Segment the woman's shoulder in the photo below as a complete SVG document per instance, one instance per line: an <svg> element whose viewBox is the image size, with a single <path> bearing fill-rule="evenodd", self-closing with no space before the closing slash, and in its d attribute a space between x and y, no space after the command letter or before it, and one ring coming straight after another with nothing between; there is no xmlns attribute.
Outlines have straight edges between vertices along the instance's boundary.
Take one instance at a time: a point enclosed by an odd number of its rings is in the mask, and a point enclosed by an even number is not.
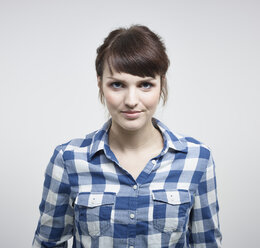
<svg viewBox="0 0 260 248"><path fill-rule="evenodd" d="M84 149L88 149L89 145L90 147L92 143L96 133L99 131L97 130L96 130L82 137L75 138L71 139L68 141L64 143L60 144L56 146L55 150L66 152L67 151L72 151L74 152L78 150L79 152L80 150L83 151Z"/></svg>
<svg viewBox="0 0 260 248"><path fill-rule="evenodd" d="M211 149L210 146L202 141L201 140L189 135L177 132L173 132L174 136L189 150L199 149L200 151L204 150L209 153L211 153Z"/></svg>
<svg viewBox="0 0 260 248"><path fill-rule="evenodd" d="M205 143L204 142L198 139L193 136L191 136L187 134L176 132L174 132L174 134L180 141L188 143L191 145L203 145L204 147Z"/></svg>

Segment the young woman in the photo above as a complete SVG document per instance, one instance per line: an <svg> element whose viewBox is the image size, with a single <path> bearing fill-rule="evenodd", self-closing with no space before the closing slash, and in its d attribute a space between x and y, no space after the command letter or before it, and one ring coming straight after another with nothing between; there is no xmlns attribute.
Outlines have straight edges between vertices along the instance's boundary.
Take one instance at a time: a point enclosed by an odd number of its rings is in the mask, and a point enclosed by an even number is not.
<svg viewBox="0 0 260 248"><path fill-rule="evenodd" d="M102 128L87 135L81 139L74 139L64 144L57 146L46 170L42 201L40 205L41 214L32 247L67 247L67 240L73 237L73 248L100 247L136 248L153 247L191 247L206 248L221 247L221 234L219 229L218 206L214 161L208 147L191 137L182 136L172 132L167 126L153 116L161 97L165 105L167 98L166 72L170 64L161 38L145 26L134 25L127 29L122 28L112 31L97 50L96 67L100 100L106 106L111 116Z"/></svg>

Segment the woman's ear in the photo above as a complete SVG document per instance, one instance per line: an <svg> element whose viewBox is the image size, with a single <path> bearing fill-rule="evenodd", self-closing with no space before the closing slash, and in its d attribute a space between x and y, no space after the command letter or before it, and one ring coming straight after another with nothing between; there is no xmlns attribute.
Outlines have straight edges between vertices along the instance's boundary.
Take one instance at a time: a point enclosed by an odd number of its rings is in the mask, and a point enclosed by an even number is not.
<svg viewBox="0 0 260 248"><path fill-rule="evenodd" d="M97 76L97 83L99 90L100 94L103 95L103 88L102 77L101 76Z"/></svg>
<svg viewBox="0 0 260 248"><path fill-rule="evenodd" d="M163 82L166 78L166 75L161 75L161 79Z"/></svg>
<svg viewBox="0 0 260 248"><path fill-rule="evenodd" d="M162 89L164 82L165 84L166 76L165 75L161 75L160 78L160 83L161 89Z"/></svg>
<svg viewBox="0 0 260 248"><path fill-rule="evenodd" d="M97 82L99 90L99 91L101 94L102 96L103 94L103 90L102 77L101 76L97 76Z"/></svg>
<svg viewBox="0 0 260 248"><path fill-rule="evenodd" d="M99 76L97 76L97 83L100 90L102 85L101 82L101 77Z"/></svg>

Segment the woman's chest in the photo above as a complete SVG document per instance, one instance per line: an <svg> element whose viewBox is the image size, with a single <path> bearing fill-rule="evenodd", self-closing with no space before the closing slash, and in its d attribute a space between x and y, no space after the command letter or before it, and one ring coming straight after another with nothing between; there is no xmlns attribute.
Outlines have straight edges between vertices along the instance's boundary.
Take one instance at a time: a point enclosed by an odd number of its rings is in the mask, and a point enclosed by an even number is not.
<svg viewBox="0 0 260 248"><path fill-rule="evenodd" d="M153 152L138 154L134 153L128 154L123 154L118 152L114 152L116 157L118 161L120 166L124 169L130 174L131 174L134 179L136 180L137 178L146 166L150 160L159 154L159 151L155 151Z"/></svg>
<svg viewBox="0 0 260 248"><path fill-rule="evenodd" d="M163 143L161 142L155 142L155 143L142 149L136 150L138 149L134 150L122 151L121 149L111 146L110 147L115 156L118 161L120 167L121 167L125 170L136 180L137 178L143 170L147 165L150 160L154 158L160 154L163 148Z"/></svg>
<svg viewBox="0 0 260 248"><path fill-rule="evenodd" d="M120 166L124 169L130 174L131 174L134 179L137 179L138 176L143 170L147 164L149 160L149 158L142 157L136 156L117 156L119 163Z"/></svg>

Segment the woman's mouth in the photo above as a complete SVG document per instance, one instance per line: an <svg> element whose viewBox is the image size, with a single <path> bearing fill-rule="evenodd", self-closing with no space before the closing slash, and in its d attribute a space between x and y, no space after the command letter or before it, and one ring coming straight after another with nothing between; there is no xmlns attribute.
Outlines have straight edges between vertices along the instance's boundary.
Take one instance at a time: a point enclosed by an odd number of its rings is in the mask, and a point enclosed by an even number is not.
<svg viewBox="0 0 260 248"><path fill-rule="evenodd" d="M122 111L122 115L123 114L125 118L130 119L135 119L139 117L141 113L141 111Z"/></svg>

